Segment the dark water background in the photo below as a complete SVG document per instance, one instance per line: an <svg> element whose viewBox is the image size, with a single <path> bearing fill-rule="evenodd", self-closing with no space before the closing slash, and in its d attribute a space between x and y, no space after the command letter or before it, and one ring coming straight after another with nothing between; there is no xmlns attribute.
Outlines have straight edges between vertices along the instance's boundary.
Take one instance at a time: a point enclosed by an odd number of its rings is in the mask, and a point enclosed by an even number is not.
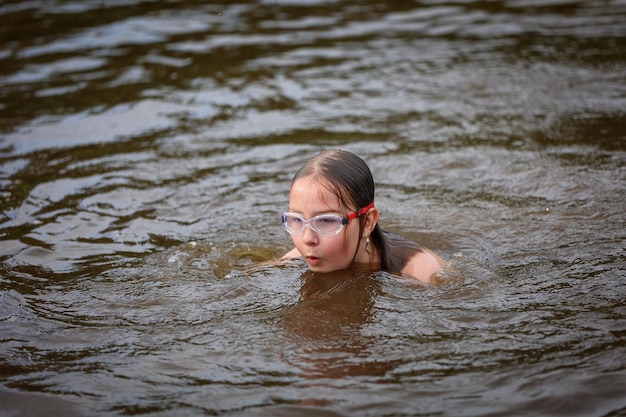
<svg viewBox="0 0 626 417"><path fill-rule="evenodd" d="M623 0L393 1L296 0L266 1L4 1L0 10L0 415L298 416L626 416L626 4ZM322 276L309 274L300 263L258 264L281 255L291 244L279 221L293 173L311 155L326 148L344 148L360 154L373 168L382 226L412 238L449 260L443 285L429 288L384 273L366 274L350 271Z"/></svg>

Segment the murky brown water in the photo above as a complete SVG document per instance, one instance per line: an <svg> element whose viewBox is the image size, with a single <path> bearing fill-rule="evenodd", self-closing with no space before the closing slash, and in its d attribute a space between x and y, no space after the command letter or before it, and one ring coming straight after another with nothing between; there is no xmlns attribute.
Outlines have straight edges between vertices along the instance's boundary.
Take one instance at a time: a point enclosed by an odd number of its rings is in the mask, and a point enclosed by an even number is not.
<svg viewBox="0 0 626 417"><path fill-rule="evenodd" d="M288 416L476 416L501 415L626 416L626 391L626 3L622 1L407 1L403 2L296 0L217 2L120 0L121 1L3 1L0 8L0 415ZM279 221L293 172L314 153L335 146L357 152L370 164L376 180L382 227L410 237L450 260L448 284L430 288L383 273L367 274L351 271L322 276L308 273L298 261L273 266L258 263L281 255L291 244Z"/></svg>

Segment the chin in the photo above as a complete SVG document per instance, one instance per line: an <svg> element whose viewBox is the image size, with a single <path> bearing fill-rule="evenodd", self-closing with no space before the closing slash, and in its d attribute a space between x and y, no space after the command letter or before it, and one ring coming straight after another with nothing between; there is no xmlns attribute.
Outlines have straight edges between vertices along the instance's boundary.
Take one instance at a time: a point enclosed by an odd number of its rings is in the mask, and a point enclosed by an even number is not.
<svg viewBox="0 0 626 417"><path fill-rule="evenodd" d="M317 273L330 273L344 270L348 268L350 266L338 267L330 267L318 266L320 265L315 266L307 265L310 271Z"/></svg>

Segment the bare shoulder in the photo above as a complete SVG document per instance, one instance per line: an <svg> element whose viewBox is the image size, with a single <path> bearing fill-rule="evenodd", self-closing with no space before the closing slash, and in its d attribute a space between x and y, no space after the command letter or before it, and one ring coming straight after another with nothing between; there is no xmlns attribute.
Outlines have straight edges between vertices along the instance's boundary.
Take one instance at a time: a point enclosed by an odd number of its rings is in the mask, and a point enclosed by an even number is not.
<svg viewBox="0 0 626 417"><path fill-rule="evenodd" d="M302 256L299 251L295 248L294 248L288 252L281 257L281 259L289 259L298 258L302 257Z"/></svg>
<svg viewBox="0 0 626 417"><path fill-rule="evenodd" d="M434 253L427 249L423 248L423 250L418 252L411 257L402 271L403 274L413 277L425 283L433 283L437 273L441 270L444 265L444 261Z"/></svg>

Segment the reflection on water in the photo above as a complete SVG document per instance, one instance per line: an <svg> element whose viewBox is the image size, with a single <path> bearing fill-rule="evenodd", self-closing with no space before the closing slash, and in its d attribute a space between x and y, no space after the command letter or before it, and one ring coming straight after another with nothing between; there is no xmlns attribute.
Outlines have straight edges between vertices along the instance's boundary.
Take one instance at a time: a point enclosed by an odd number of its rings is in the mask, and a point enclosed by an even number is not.
<svg viewBox="0 0 626 417"><path fill-rule="evenodd" d="M625 186L626 6L620 0L554 0L361 2L302 0L216 2L114 1L9 1L0 8L0 185L0 414L57 415L342 415L515 415L620 416L626 413L622 386L626 384ZM429 287L380 272L350 270L327 275L312 274L299 262L266 262L281 256L291 245L278 220L286 205L290 178L310 155L335 146L361 154L374 171L382 227L415 240L450 260L440 285Z"/></svg>
<svg viewBox="0 0 626 417"><path fill-rule="evenodd" d="M289 350L289 356L296 356L288 361L301 369L306 378L342 378L361 375L379 375L392 368L392 364L381 358L366 358L367 348L374 342L362 334L363 328L372 318L374 301L380 290L380 283L371 279L362 271L347 270L328 274L317 274L309 272L303 274L299 302L284 314L285 336L294 344Z"/></svg>

